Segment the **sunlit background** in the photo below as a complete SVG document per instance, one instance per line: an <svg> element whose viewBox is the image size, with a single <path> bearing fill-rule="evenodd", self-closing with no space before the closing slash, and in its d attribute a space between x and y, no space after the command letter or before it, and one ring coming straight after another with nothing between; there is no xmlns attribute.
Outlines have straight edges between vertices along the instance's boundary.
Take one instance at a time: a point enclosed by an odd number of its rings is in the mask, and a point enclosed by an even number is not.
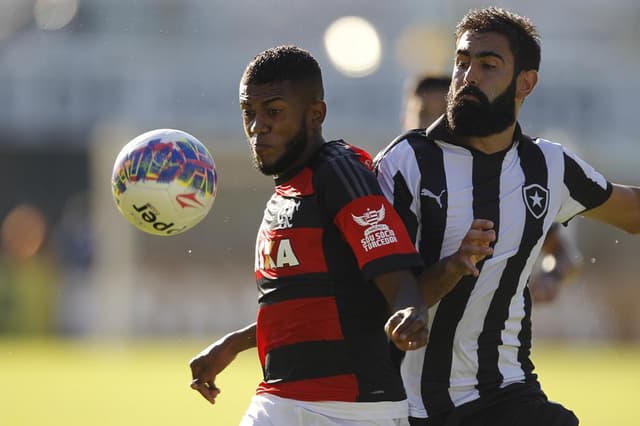
<svg viewBox="0 0 640 426"><path fill-rule="evenodd" d="M507 7L532 18L542 35L543 55L539 85L526 103L520 119L527 133L565 143L612 180L623 183L640 185L640 132L637 121L640 92L640 2L633 0L502 1L450 0L375 1L215 0L5 0L0 1L0 290L0 336L9 339L29 337L128 342L152 338L205 341L254 321L256 306L253 259L255 232L273 183L252 170L241 125L237 96L238 81L246 63L258 52L279 44L296 44L312 52L323 68L328 114L324 129L327 139L342 138L375 153L399 133L402 101L408 79L424 71L450 73L455 22L470 8L492 4ZM143 235L118 214L110 194L110 173L117 151L135 135L154 128L181 128L198 137L212 152L220 173L218 197L210 214L195 230L170 238ZM584 263L582 274L549 306L534 306L534 339L574 345L638 345L640 341L640 239L578 217L567 229ZM640 385L640 364L633 374Z"/></svg>

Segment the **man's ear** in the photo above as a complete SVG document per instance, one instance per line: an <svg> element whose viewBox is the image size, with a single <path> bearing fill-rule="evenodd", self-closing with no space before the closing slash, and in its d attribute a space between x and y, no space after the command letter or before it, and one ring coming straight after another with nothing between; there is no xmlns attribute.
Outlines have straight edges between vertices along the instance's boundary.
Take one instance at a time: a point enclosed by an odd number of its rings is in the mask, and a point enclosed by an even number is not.
<svg viewBox="0 0 640 426"><path fill-rule="evenodd" d="M526 70L520 72L517 78L516 85L516 98L522 101L532 92L536 85L538 80L538 72L535 70Z"/></svg>
<svg viewBox="0 0 640 426"><path fill-rule="evenodd" d="M312 102L309 106L307 113L307 125L311 128L320 128L325 120L327 108L325 102L321 100L317 100Z"/></svg>

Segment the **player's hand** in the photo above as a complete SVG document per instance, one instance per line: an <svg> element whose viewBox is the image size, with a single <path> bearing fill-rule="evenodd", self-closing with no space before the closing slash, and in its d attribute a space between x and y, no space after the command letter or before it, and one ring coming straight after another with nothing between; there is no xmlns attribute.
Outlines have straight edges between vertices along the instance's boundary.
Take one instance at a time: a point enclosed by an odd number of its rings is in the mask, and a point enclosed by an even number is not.
<svg viewBox="0 0 640 426"><path fill-rule="evenodd" d="M189 361L192 374L191 388L197 391L208 401L212 404L215 404L215 400L221 391L215 384L215 380L218 374L226 368L235 358L237 354L223 339L215 342Z"/></svg>
<svg viewBox="0 0 640 426"><path fill-rule="evenodd" d="M457 252L448 259L447 269L452 272L460 276L471 275L476 277L480 274L476 264L493 253L493 249L490 245L496 238L493 221L482 219L474 219L467 233L463 239Z"/></svg>
<svg viewBox="0 0 640 426"><path fill-rule="evenodd" d="M427 345L429 332L427 322L427 311L425 307L420 309L413 307L408 307L395 312L387 321L385 325L385 332L390 339L401 351L414 350Z"/></svg>

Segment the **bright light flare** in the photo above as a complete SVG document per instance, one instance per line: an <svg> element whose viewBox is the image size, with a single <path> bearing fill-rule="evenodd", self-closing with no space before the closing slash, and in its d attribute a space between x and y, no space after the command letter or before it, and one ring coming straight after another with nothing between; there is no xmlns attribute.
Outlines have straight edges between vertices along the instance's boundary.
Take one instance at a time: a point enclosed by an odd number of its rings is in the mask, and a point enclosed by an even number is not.
<svg viewBox="0 0 640 426"><path fill-rule="evenodd" d="M36 23L39 28L45 30L58 30L68 25L75 16L78 8L78 0L37 0L34 6L33 12Z"/></svg>
<svg viewBox="0 0 640 426"><path fill-rule="evenodd" d="M376 71L380 64L382 50L379 36L373 25L363 18L355 16L345 16L334 21L327 29L324 35L324 45L330 59L334 66L341 72L350 77L363 77L371 74Z"/></svg>
<svg viewBox="0 0 640 426"><path fill-rule="evenodd" d="M549 254L544 256L541 263L541 267L544 272L550 272L554 270L557 264L557 260L556 259L553 255Z"/></svg>

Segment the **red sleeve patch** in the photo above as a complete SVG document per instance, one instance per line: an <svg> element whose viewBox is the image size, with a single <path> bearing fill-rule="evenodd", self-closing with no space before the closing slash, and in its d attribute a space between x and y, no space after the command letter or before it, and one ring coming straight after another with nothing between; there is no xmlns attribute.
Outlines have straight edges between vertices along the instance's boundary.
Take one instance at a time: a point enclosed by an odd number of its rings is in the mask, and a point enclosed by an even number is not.
<svg viewBox="0 0 640 426"><path fill-rule="evenodd" d="M412 243L402 221L393 207L383 195L370 195L353 200L339 211L334 221L351 247L358 260L358 264L361 269L369 262L388 255L417 253Z"/></svg>

